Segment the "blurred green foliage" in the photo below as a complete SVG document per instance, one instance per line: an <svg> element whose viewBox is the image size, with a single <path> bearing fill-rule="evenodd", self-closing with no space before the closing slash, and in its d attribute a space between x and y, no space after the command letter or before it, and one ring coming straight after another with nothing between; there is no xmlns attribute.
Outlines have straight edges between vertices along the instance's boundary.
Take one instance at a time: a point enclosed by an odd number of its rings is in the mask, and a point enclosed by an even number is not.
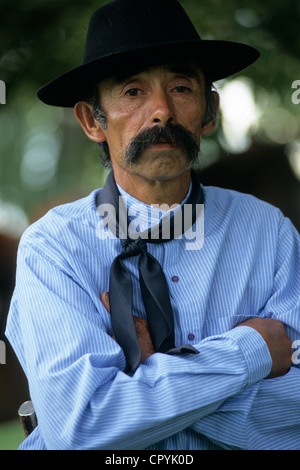
<svg viewBox="0 0 300 470"><path fill-rule="evenodd" d="M25 438L25 436L19 419L14 419L7 422L0 422L0 451L6 450L17 450L18 448Z"/></svg>
<svg viewBox="0 0 300 470"><path fill-rule="evenodd" d="M86 194L91 190L102 185L105 175L98 157L99 151L97 145L88 141L74 118L72 110L49 107L39 102L36 96L37 89L56 76L80 64L82 59L86 31L91 13L107 1L99 0L1 0L0 5L1 28L0 33L0 79L6 83L6 104L0 105L0 202L18 206L32 219L37 216L36 212L41 206L71 199ZM276 140L276 135L268 132L276 123L289 129L288 137L282 138L284 144L300 139L300 126L299 122L300 106L293 104L291 98L293 81L300 80L300 47L299 32L300 0L211 0L204 2L197 0L181 0L182 4L192 19L202 38L223 39L245 42L258 48L262 54L260 60L241 74L250 80L255 101L262 111L265 122L251 133L257 139ZM222 125L212 138L213 146L207 146L206 165L228 151L222 140Z"/></svg>

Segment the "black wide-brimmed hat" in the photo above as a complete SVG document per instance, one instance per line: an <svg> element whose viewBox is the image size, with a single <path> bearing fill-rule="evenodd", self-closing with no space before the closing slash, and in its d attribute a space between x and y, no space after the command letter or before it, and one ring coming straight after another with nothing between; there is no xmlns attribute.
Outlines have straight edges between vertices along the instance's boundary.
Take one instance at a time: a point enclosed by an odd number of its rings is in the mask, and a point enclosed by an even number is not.
<svg viewBox="0 0 300 470"><path fill-rule="evenodd" d="M56 78L41 88L37 93L40 100L47 104L58 106L73 107L76 102L87 99L94 85L101 80L127 70L135 66L140 67L186 61L193 61L199 65L212 82L225 78L240 71L255 61L259 56L259 52L251 46L234 42L218 40L202 40L182 7L177 0L114 0L95 11L91 18L88 29L82 65Z"/></svg>

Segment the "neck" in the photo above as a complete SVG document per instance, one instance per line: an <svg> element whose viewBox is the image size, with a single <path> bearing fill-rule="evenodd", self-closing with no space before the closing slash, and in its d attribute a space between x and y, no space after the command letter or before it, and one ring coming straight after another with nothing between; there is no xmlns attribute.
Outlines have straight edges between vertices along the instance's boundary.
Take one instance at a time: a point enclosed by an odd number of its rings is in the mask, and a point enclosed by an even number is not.
<svg viewBox="0 0 300 470"><path fill-rule="evenodd" d="M113 168L115 181L125 191L140 201L148 205L157 204L166 204L170 206L174 204L180 204L188 193L190 182L191 170L189 169L185 171L181 174L173 178L152 179L148 179L138 175L129 173L124 174L123 172L118 171L118 168Z"/></svg>

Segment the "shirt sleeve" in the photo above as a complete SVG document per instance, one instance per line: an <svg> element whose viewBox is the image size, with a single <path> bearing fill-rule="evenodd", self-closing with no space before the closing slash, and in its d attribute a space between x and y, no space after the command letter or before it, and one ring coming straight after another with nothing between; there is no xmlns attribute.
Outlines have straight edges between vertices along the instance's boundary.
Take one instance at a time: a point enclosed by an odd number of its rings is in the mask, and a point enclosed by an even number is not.
<svg viewBox="0 0 300 470"><path fill-rule="evenodd" d="M173 356L156 353L138 368L134 376L130 377L124 373L125 359L122 350L107 332L108 313L92 301L90 296L75 278L68 266L59 265L36 245L28 246L23 243L19 249L16 287L8 322L7 335L18 354L28 378L31 396L38 418L40 433L47 449L142 449L192 425L196 421L216 411L225 400L259 381L269 374L271 366L271 358L265 342L253 328L239 327L227 333L205 339L196 346L200 353L195 355Z"/></svg>
<svg viewBox="0 0 300 470"><path fill-rule="evenodd" d="M215 413L194 424L193 429L209 437L225 449L272 450L300 450L300 397L299 393L300 381L299 355L300 323L300 236L289 220L282 217L279 225L276 258L274 264L274 278L273 289L268 301L260 315L264 317L272 317L282 321L292 342L292 353L293 363L289 372L283 376L272 379L264 380L254 385L225 401Z"/></svg>
<svg viewBox="0 0 300 470"><path fill-rule="evenodd" d="M300 397L299 393L300 379L300 371L298 367L292 366L288 373L276 378L264 380L244 390L236 396L225 400L217 411L193 424L192 429L206 436L223 449L232 450L300 450Z"/></svg>

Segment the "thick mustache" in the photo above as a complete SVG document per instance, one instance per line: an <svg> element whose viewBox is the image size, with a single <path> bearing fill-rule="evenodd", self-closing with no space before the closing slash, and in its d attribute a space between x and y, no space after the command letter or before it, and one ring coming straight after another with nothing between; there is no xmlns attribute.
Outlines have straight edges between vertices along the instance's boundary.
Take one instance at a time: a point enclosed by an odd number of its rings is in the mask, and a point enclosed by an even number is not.
<svg viewBox="0 0 300 470"><path fill-rule="evenodd" d="M181 146L186 150L188 162L194 163L198 156L200 148L196 138L192 133L180 125L169 125L163 126L157 125L151 128L142 131L131 141L126 150L126 155L125 159L128 164L133 164L137 162L143 151L155 144L162 142L170 143L175 146Z"/></svg>

